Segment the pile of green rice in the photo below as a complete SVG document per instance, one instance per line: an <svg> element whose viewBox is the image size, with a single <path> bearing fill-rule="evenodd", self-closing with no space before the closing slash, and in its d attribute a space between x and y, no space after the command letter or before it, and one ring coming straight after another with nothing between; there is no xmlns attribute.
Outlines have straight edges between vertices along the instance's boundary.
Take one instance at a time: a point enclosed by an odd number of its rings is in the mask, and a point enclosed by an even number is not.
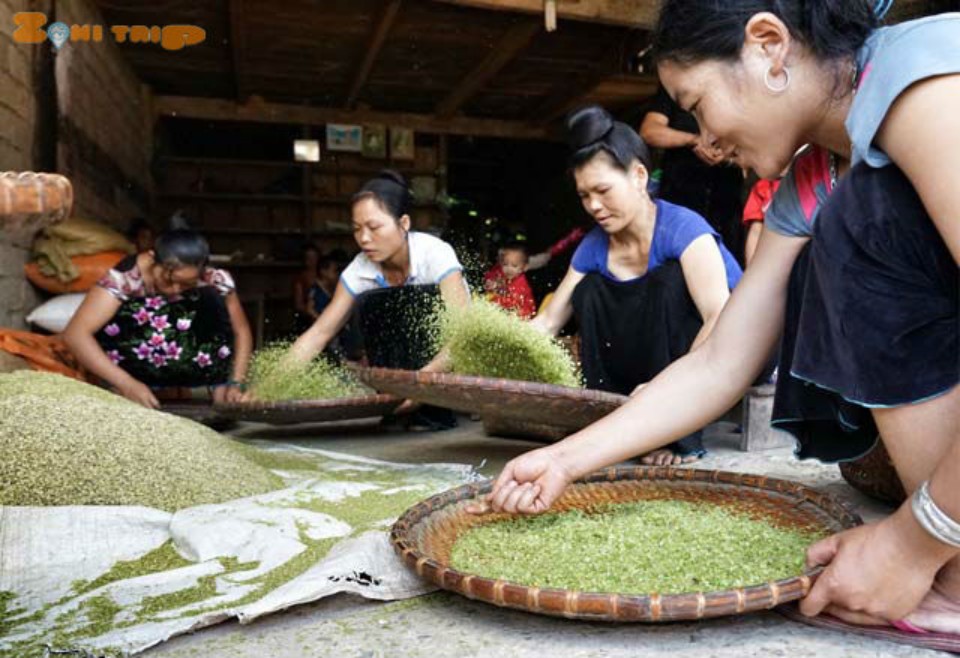
<svg viewBox="0 0 960 658"><path fill-rule="evenodd" d="M217 503L282 488L283 480L249 458L253 450L190 420L145 408L97 387L54 374L22 371L0 376L0 505L39 506L72 505L142 505L170 511L201 504Z"/></svg>
<svg viewBox="0 0 960 658"><path fill-rule="evenodd" d="M608 593L641 594L657 592L667 594L721 590L765 583L770 581L797 576L803 573L806 547L824 535L816 529L778 527L723 506L670 500L654 500L632 503L607 505L588 513L578 510L491 522L470 529L455 542L450 559L453 567L464 572L530 586Z"/></svg>
<svg viewBox="0 0 960 658"><path fill-rule="evenodd" d="M449 354L454 372L459 374L552 384L571 387L581 387L581 379L576 366L569 353L555 340L539 332L518 317L483 299L475 299L467 309L450 309L445 313L442 333L443 343Z"/></svg>
<svg viewBox="0 0 960 658"><path fill-rule="evenodd" d="M251 360L249 382L254 395L259 400L271 402L298 400L334 399L367 395L373 392L357 380L349 370L329 360L322 355L306 364L297 363L288 358L289 344L277 343L256 351Z"/></svg>

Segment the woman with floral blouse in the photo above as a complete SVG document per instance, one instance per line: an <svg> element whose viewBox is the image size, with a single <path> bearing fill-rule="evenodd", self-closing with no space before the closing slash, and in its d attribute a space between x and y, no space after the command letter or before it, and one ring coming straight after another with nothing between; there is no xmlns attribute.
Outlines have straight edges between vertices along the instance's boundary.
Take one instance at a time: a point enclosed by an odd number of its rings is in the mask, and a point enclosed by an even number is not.
<svg viewBox="0 0 960 658"><path fill-rule="evenodd" d="M209 247L202 235L188 229L182 218L174 217L170 229L158 237L154 249L128 257L108 272L89 293L64 332L64 340L85 368L111 385L122 395L149 408L160 407L153 388L214 386L214 401L232 401L240 399L252 348L251 331L238 297L233 279L227 271L208 267Z"/></svg>

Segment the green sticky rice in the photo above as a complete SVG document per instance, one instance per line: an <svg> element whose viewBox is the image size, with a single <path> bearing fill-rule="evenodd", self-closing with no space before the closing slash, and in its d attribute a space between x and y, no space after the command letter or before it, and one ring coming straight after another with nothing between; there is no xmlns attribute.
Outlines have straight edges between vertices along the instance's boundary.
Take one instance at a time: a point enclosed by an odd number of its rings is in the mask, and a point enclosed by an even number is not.
<svg viewBox="0 0 960 658"><path fill-rule="evenodd" d="M28 371L0 375L0 505L141 505L171 511L205 503L218 503L282 488L283 480L247 457L252 449L190 420L145 408L104 390L62 376Z"/></svg>
<svg viewBox="0 0 960 658"><path fill-rule="evenodd" d="M372 394L371 390L362 384L345 368L332 362L322 355L307 364L297 363L288 358L289 344L276 343L257 351L251 359L249 382L254 395L259 400L271 402L298 400L315 400L344 398Z"/></svg>
<svg viewBox="0 0 960 658"><path fill-rule="evenodd" d="M602 506L589 512L577 510L490 522L470 529L455 542L450 560L453 567L463 572L530 586L592 592L633 594L702 592L737 588L802 575L806 548L823 535L815 529L785 529L719 505L668 500L653 500Z"/></svg>
<svg viewBox="0 0 960 658"><path fill-rule="evenodd" d="M443 343L449 353L453 372L460 374L552 384L571 387L581 387L581 378L570 354L555 340L537 331L527 322L487 301L476 298L467 309L453 308L445 312L443 326Z"/></svg>

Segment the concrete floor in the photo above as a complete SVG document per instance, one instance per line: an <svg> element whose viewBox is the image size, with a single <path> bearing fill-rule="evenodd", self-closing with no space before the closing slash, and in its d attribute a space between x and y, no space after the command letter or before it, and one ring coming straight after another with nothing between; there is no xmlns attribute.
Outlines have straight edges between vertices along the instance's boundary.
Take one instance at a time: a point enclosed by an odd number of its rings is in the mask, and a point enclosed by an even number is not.
<svg viewBox="0 0 960 658"><path fill-rule="evenodd" d="M358 658L494 656L504 658L659 656L684 657L754 657L787 656L791 658L937 656L947 654L813 628L790 621L772 612L692 623L661 625L617 625L569 621L502 609L442 592L407 601L380 603L345 595L298 607L243 626L233 621L174 639L146 653L151 658L317 658L321 657ZM383 431L369 421L337 426L320 425L277 428L249 425L232 432L238 436L285 441L390 461L485 463L482 472L494 476L508 459L539 444L486 437L480 424L462 419L459 429L441 433L409 434ZM744 454L736 449L738 435L728 433L733 425L721 422L707 430L706 443L710 453L701 464L704 468L767 473L820 487L850 502L867 521L889 511L852 490L842 481L836 467L795 460L789 449Z"/></svg>

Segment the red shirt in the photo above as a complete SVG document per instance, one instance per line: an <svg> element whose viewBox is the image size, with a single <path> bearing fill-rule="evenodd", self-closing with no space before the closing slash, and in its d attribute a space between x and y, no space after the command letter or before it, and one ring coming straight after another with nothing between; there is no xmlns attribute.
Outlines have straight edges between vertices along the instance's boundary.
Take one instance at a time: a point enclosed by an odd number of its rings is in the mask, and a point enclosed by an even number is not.
<svg viewBox="0 0 960 658"><path fill-rule="evenodd" d="M498 263L487 272L484 278L485 283L493 280L497 286L489 293L494 303L509 311L516 313L522 319L530 319L536 314L536 306L534 296L525 274L521 274L508 281Z"/></svg>
<svg viewBox="0 0 960 658"><path fill-rule="evenodd" d="M766 213L780 184L780 180L767 180L761 179L753 187L745 204L743 214L743 223L747 224L754 221L763 221Z"/></svg>

